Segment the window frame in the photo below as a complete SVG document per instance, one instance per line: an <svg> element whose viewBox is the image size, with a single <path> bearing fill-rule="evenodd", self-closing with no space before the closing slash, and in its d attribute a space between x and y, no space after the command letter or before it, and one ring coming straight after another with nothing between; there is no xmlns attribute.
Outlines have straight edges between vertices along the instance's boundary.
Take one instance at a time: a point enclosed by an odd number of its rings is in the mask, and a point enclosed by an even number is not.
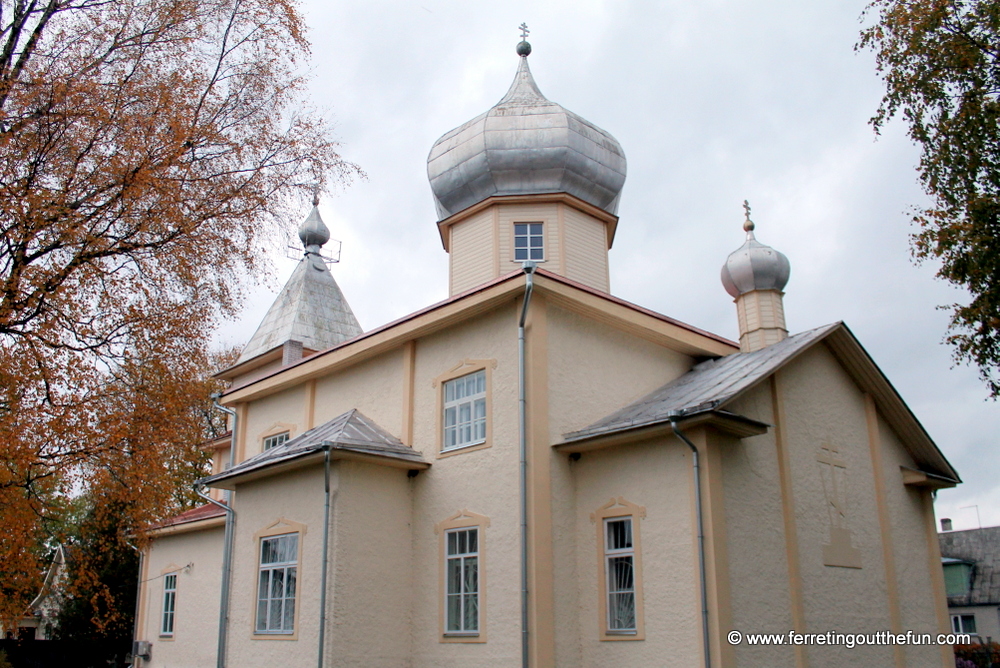
<svg viewBox="0 0 1000 668"><path fill-rule="evenodd" d="M598 620L599 640L604 641L628 641L645 639L644 621L644 608L640 520L646 518L646 508L619 497L610 501L591 514L591 520L596 526L597 578L598 600ZM610 582L609 559L622 556L632 556L632 576L635 624L635 629L611 629L609 605L611 595ZM631 548L609 551L607 544L607 530L608 522L629 519L631 523L632 544Z"/></svg>
<svg viewBox="0 0 1000 668"><path fill-rule="evenodd" d="M487 639L487 529L490 525L490 518L464 509L434 526L439 538L438 554L439 558L439 643L485 643ZM474 631L449 631L447 615L448 581L448 536L458 532L475 528L477 535L477 567L478 629Z"/></svg>
<svg viewBox="0 0 1000 668"><path fill-rule="evenodd" d="M511 260L518 263L527 261L540 262L546 262L546 226L545 221L513 221L511 224L512 235L511 248ZM531 250L538 247L541 251L541 257L537 258L532 258ZM526 245L523 249L519 248L517 244L519 238L524 238L527 240ZM518 250L527 250L525 258L518 258ZM518 226L526 226L525 234L518 234ZM540 239L540 246L531 246L532 239ZM539 230L537 234L533 232L532 226L539 226Z"/></svg>
<svg viewBox="0 0 1000 668"><path fill-rule="evenodd" d="M958 634L962 634L979 635L976 629L976 617L974 613L959 613L950 615L952 630L953 633ZM968 621L970 621L973 628L972 630L966 630L965 626Z"/></svg>
<svg viewBox="0 0 1000 668"><path fill-rule="evenodd" d="M264 437L262 440L262 452L266 451L279 446L291 439L291 434L290 430L286 430ZM269 441L273 444L268 445Z"/></svg>
<svg viewBox="0 0 1000 668"><path fill-rule="evenodd" d="M267 440L284 432L287 432L289 440L297 436L299 431L297 424L281 422L275 422L256 435L256 447L259 448L257 454L265 451L265 444Z"/></svg>
<svg viewBox="0 0 1000 668"><path fill-rule="evenodd" d="M176 616L177 569L163 575L163 594L161 602L160 614L160 629L159 636L164 639L171 639L175 636ZM166 627L169 619L169 631Z"/></svg>
<svg viewBox="0 0 1000 668"><path fill-rule="evenodd" d="M480 532L478 526L471 526L445 530L445 634L451 636L474 636L479 634L480 620L479 597L480 590L479 581L480 561L478 537ZM466 628L467 617L466 602L474 598L476 607L474 628ZM457 625L461 628L453 628L451 602L454 597L458 598L459 605ZM451 576L453 562L458 562L458 591L452 591L453 578ZM471 568L475 568L475 591L469 592L467 587ZM465 539L466 547L462 549L462 538ZM475 548L469 545L474 537ZM475 560L474 565L470 568L470 560ZM453 541L456 545L453 553L452 548Z"/></svg>
<svg viewBox="0 0 1000 668"><path fill-rule="evenodd" d="M282 517L253 535L257 550L255 559L253 601L253 614L249 615L251 638L255 640L297 640L300 627L303 578L303 554L307 525L287 519ZM296 576L292 631L259 631L257 627L258 610L260 599L260 575L262 568L262 560L263 544L265 540L293 534L297 535L297 547L295 554Z"/></svg>
<svg viewBox="0 0 1000 668"><path fill-rule="evenodd" d="M465 359L433 380L432 386L437 390L437 439L436 458L442 458L492 447L492 372L496 369L497 363L495 359ZM446 387L449 382L480 372L485 373L485 392L483 396L485 412L485 436L481 439L468 443L445 448L446 430L445 410L451 402L446 402Z"/></svg>

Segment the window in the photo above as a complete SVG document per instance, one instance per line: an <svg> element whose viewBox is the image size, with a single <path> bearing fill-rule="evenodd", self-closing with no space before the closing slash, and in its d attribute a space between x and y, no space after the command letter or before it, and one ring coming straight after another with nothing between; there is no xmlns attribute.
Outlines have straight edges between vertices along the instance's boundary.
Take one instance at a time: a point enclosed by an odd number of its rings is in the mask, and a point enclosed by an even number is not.
<svg viewBox="0 0 1000 668"><path fill-rule="evenodd" d="M947 563L943 565L946 591L946 596L963 596L969 594L972 575L972 564L955 560L951 563Z"/></svg>
<svg viewBox="0 0 1000 668"><path fill-rule="evenodd" d="M446 628L446 634L477 634L479 629L479 567L478 528L466 528L447 531L445 535L446 551Z"/></svg>
<svg viewBox="0 0 1000 668"><path fill-rule="evenodd" d="M609 633L636 633L636 608L634 562L635 557L632 530L632 517L626 518L609 518L604 520L605 530L605 570L607 581L607 629Z"/></svg>
<svg viewBox="0 0 1000 668"><path fill-rule="evenodd" d="M514 261L521 261L530 260L537 261L544 261L544 244L543 223L514 223Z"/></svg>
<svg viewBox="0 0 1000 668"><path fill-rule="evenodd" d="M298 551L298 533L291 533L261 539L260 562L257 601L257 610L255 631L259 634L290 634L294 632L296 584Z"/></svg>
<svg viewBox="0 0 1000 668"><path fill-rule="evenodd" d="M289 440L289 431L284 432L266 437L263 442L263 450L265 451L278 446Z"/></svg>
<svg viewBox="0 0 1000 668"><path fill-rule="evenodd" d="M484 369L444 383L444 426L442 451L482 443L486 440L486 373Z"/></svg>
<svg viewBox="0 0 1000 668"><path fill-rule="evenodd" d="M590 517L596 529L598 604L599 639L603 641L636 641L645 639L643 601L642 558L640 520L646 517L646 509L619 496L602 506Z"/></svg>
<svg viewBox="0 0 1000 668"><path fill-rule="evenodd" d="M974 634L978 633L976 630L975 615L952 615L951 617L953 633Z"/></svg>
<svg viewBox="0 0 1000 668"><path fill-rule="evenodd" d="M177 574L173 573L164 576L163 605L160 636L172 636L174 632L175 606L176 604L176 584Z"/></svg>

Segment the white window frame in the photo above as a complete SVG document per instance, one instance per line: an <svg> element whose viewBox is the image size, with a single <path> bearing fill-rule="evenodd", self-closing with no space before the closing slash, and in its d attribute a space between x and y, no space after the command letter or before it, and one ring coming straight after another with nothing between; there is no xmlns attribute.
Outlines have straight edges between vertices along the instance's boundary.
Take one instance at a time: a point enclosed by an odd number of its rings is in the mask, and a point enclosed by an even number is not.
<svg viewBox="0 0 1000 668"><path fill-rule="evenodd" d="M545 261L545 231L543 222L515 222L514 227L513 260L519 262L530 260L537 262ZM519 240L524 240L523 245L519 246Z"/></svg>
<svg viewBox="0 0 1000 668"><path fill-rule="evenodd" d="M487 377L485 368L471 373L443 382L442 444L441 451L444 452L481 444L486 441L487 429ZM469 382L473 384L473 393L469 394Z"/></svg>
<svg viewBox="0 0 1000 668"><path fill-rule="evenodd" d="M636 560L635 555L634 520L633 516L605 517L603 521L604 549L604 564L606 583L606 633L614 635L635 635L637 631ZM630 627L618 626L614 612L618 607L614 604L618 597L627 597L631 596L632 623ZM612 548L609 532L611 524L626 522L628 528L629 546ZM631 577L631 588L623 588L615 580L615 570L612 566L613 562L627 558L630 565Z"/></svg>
<svg viewBox="0 0 1000 668"><path fill-rule="evenodd" d="M952 629L954 634L965 634L978 635L976 628L976 620L974 614L953 614L951 617ZM970 630L966 628L967 621L971 621L971 626L974 627Z"/></svg>
<svg viewBox="0 0 1000 668"><path fill-rule="evenodd" d="M257 586L256 609L254 633L261 635L291 635L295 632L299 540L299 532L267 536L260 538ZM275 547L282 547L282 540L285 559L265 561L265 546L273 543ZM278 596L274 595L274 580L276 573L281 579L281 588ZM280 606L277 624L271 625L272 611L274 605ZM291 583L291 595L287 594Z"/></svg>
<svg viewBox="0 0 1000 668"><path fill-rule="evenodd" d="M481 610L480 601L481 582L480 535L479 526L466 526L445 531L444 539L445 551L444 559L445 567L445 599L444 603L445 615L445 636L479 636ZM468 622L466 611L470 602L476 606L474 626ZM475 591L468 590L470 572L474 573ZM453 564L457 566L458 580L452 577ZM452 617L456 610L452 602L457 602L457 621ZM475 537L475 546L470 546L470 537ZM463 537L465 550L462 549Z"/></svg>
<svg viewBox="0 0 1000 668"><path fill-rule="evenodd" d="M285 431L280 433L271 435L264 438L263 441L262 451L266 451L270 449L278 446L288 441L290 437L290 431Z"/></svg>
<svg viewBox="0 0 1000 668"><path fill-rule="evenodd" d="M160 636L168 637L172 637L174 634L176 611L176 595L177 573L171 573L164 576L163 602L161 614L161 621Z"/></svg>

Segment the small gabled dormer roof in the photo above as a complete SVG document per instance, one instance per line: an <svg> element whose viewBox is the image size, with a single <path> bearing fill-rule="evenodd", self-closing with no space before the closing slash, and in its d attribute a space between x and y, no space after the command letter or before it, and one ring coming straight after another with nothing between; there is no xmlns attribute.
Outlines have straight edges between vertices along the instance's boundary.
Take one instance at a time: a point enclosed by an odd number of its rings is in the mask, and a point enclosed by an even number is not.
<svg viewBox="0 0 1000 668"><path fill-rule="evenodd" d="M364 333L319 250L330 238L330 232L321 218L315 198L312 210L300 228L299 235L305 249L304 255L241 354L237 364L248 361L292 341L300 343L304 349L315 351L328 349Z"/></svg>

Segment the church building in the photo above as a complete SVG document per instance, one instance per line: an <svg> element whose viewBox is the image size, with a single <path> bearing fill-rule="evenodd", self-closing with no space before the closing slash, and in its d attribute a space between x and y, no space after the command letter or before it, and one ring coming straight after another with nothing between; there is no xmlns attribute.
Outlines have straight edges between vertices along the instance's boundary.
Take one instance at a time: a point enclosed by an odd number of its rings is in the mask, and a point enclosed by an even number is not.
<svg viewBox="0 0 1000 668"><path fill-rule="evenodd" d="M607 257L615 238L627 161L612 135L543 96L528 69L529 44L522 40L514 83L496 106L439 138L426 165L438 215L437 232L450 261L450 298L370 331L362 331L323 256L330 235L315 205L299 231L305 254L234 366L217 374L231 384L217 402L230 416L231 434L214 443L214 472L199 482L206 504L157 526L142 561L136 653L143 668L298 666L381 668L721 667L954 666L951 645L751 645L746 636L759 633L948 633L950 629L932 501L935 490L959 483L958 475L848 327L841 322L788 335L782 301L791 266L783 254L757 241L747 207L743 244L722 261L722 285L735 301L741 340L735 342L613 296Z"/></svg>

